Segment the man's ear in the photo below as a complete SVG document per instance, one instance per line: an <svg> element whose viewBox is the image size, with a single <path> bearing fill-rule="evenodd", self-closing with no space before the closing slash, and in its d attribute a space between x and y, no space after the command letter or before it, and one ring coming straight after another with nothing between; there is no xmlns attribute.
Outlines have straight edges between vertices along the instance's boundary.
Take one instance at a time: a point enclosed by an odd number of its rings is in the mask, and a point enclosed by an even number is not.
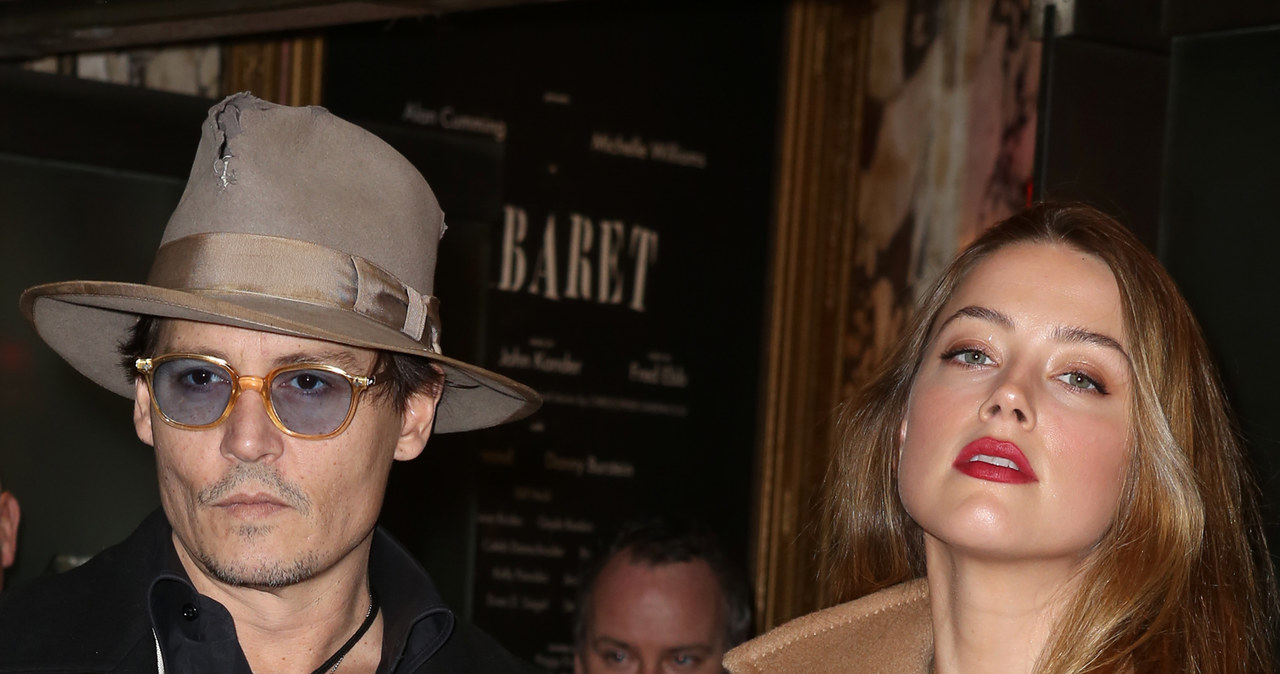
<svg viewBox="0 0 1280 674"><path fill-rule="evenodd" d="M394 456L394 460L405 461L416 458L423 450L432 432L435 416L441 393L437 391L413 393L406 403L402 415L402 427Z"/></svg>
<svg viewBox="0 0 1280 674"><path fill-rule="evenodd" d="M575 651L574 660L574 674L584 674L585 670L581 658L581 654Z"/></svg>
<svg viewBox="0 0 1280 674"><path fill-rule="evenodd" d="M0 570L10 567L14 562L16 555L16 544L18 528L20 520L20 506L15 496L8 492L0 492Z"/></svg>
<svg viewBox="0 0 1280 674"><path fill-rule="evenodd" d="M154 441L151 412L150 392L143 378L138 376L135 381L135 402L133 412L133 419L136 433L141 441L150 446L154 446Z"/></svg>

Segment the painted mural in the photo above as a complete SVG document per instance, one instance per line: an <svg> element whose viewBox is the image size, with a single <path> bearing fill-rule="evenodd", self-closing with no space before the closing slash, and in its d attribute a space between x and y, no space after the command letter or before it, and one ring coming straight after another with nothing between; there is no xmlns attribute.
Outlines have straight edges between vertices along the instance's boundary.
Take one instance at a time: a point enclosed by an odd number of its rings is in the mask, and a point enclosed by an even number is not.
<svg viewBox="0 0 1280 674"><path fill-rule="evenodd" d="M866 378L901 333L915 300L957 250L986 226L1019 210L1026 204L1033 163L1041 44L1030 39L1030 8L1028 0L895 0L880 4L872 16L858 201L856 257L845 351L846 394Z"/></svg>

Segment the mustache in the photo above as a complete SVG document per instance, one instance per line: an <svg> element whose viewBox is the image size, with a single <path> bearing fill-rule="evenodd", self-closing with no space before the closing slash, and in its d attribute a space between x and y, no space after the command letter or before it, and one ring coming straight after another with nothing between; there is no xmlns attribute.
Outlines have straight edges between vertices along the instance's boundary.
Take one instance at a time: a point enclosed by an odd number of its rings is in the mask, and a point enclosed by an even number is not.
<svg viewBox="0 0 1280 674"><path fill-rule="evenodd" d="M304 515L309 514L312 503L303 490L295 484L283 478L275 468L259 464L240 463L215 483L199 491L197 495L198 502L203 506L208 506L247 484L256 484L267 488L270 493Z"/></svg>

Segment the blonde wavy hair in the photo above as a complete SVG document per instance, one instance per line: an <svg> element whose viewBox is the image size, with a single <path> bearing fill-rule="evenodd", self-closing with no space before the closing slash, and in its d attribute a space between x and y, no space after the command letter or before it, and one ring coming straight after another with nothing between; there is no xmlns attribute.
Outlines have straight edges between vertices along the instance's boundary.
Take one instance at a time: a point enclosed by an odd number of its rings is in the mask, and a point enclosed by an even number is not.
<svg viewBox="0 0 1280 674"><path fill-rule="evenodd" d="M1063 614L1036 667L1041 674L1129 671L1140 672L1273 673L1277 607L1275 578L1262 528L1256 487L1218 375L1200 328L1174 283L1152 254L1124 227L1101 212L1082 204L1041 204L992 227L957 256L928 293L902 342L857 398L849 402L840 416L840 441L824 485L824 514L835 535L822 573L839 600L849 600L925 574L922 533L899 501L896 476L899 436L909 394L939 312L965 277L997 249L1020 243L1063 244L1092 255L1109 265L1119 287L1134 384L1130 423L1131 461L1114 521L1083 567L1081 589Z"/></svg>

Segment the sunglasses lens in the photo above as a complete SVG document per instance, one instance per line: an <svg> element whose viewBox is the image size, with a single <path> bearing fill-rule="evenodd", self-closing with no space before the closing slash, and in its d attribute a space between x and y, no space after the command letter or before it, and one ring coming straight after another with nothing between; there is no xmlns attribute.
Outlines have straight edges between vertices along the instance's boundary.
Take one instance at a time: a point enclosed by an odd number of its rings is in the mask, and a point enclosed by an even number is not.
<svg viewBox="0 0 1280 674"><path fill-rule="evenodd" d="M270 398L277 416L283 425L291 431L303 435L325 435L338 429L346 419L350 410L354 392L350 381L342 375L320 369L297 369L278 372L271 381Z"/></svg>
<svg viewBox="0 0 1280 674"><path fill-rule="evenodd" d="M191 426L203 426L211 424L218 420L226 409L233 389L233 380L230 372L216 363L194 358L179 358L158 363L152 377L152 386L157 406L163 414L174 422Z"/></svg>

